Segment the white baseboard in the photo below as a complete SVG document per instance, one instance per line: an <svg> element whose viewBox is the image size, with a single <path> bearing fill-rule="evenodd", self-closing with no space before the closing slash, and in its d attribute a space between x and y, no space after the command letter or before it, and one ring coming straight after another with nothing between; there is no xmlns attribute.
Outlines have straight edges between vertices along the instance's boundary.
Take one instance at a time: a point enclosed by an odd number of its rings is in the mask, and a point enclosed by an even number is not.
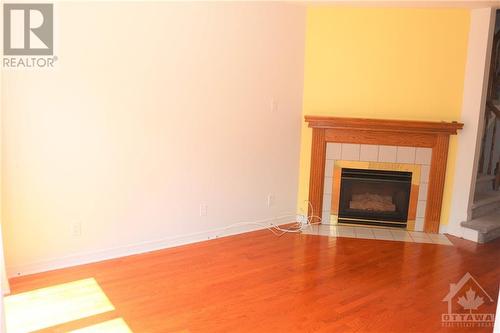
<svg viewBox="0 0 500 333"><path fill-rule="evenodd" d="M144 253L188 244L250 232L265 229L264 226L248 224L231 227L227 227L201 232L171 237L113 248L106 249L94 252L84 253L27 264L15 266L10 266L6 268L8 278L43 272L106 260L118 258L131 255ZM272 218L256 222L268 225L279 225L291 223L289 216Z"/></svg>
<svg viewBox="0 0 500 333"><path fill-rule="evenodd" d="M451 228L450 227L448 228L447 233L453 236L465 239L470 241L477 242L478 242L479 236L479 235L478 231L460 226L455 226Z"/></svg>

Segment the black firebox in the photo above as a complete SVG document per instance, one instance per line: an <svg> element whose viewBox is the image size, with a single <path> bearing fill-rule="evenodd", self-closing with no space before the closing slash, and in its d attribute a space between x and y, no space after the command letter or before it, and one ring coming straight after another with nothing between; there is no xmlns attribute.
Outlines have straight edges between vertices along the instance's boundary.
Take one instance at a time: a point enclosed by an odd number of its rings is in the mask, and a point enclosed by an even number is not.
<svg viewBox="0 0 500 333"><path fill-rule="evenodd" d="M340 196L338 222L340 223L373 225L406 228L408 216L409 201L410 197L412 173L408 172L379 170L371 170L343 168L341 174Z"/></svg>

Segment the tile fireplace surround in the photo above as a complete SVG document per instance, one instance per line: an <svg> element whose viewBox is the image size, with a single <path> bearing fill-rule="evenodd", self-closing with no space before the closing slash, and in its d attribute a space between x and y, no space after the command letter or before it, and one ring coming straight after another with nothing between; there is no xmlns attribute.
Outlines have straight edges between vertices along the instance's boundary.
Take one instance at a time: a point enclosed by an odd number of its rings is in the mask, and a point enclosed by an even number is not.
<svg viewBox="0 0 500 333"><path fill-rule="evenodd" d="M335 161L348 161L378 163L400 163L417 168L421 174L418 186L418 203L416 209L416 222L411 224L410 230L422 230L429 233L438 233L439 229L449 143L449 136L457 134L458 130L463 128L463 124L455 122L434 122L349 118L314 116L305 116L305 120L312 129L311 163L309 187L309 200L311 207L308 214L313 217L315 211L324 216L329 212L328 203L329 188L333 188L331 183Z"/></svg>
<svg viewBox="0 0 500 333"><path fill-rule="evenodd" d="M409 219L408 230L423 231L427 194L427 190L432 152L431 148L385 146L341 143L327 143L325 168L323 202L322 224L330 224L335 222L333 216L338 212L332 206L332 197L338 202L340 179L339 171L334 173L334 167L337 169L343 165L355 167L358 165L373 166L374 169L395 170L411 170L414 176L417 180L416 186L416 193L412 194L415 208L409 214Z"/></svg>

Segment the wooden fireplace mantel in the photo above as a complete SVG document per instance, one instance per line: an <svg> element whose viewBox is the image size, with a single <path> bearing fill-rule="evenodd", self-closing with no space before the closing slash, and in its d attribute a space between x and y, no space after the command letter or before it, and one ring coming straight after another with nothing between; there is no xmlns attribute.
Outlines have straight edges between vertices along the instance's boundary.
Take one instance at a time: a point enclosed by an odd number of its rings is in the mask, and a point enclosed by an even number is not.
<svg viewBox="0 0 500 333"><path fill-rule="evenodd" d="M308 215L311 216L322 213L323 193L326 152L326 142L403 146L432 148L432 156L428 188L427 202L424 226L425 232L439 233L439 228L448 154L449 136L457 134L458 130L463 128L463 124L456 122L435 122L353 118L314 116L305 116L305 120L312 129L311 167L310 171L309 194L310 207Z"/></svg>

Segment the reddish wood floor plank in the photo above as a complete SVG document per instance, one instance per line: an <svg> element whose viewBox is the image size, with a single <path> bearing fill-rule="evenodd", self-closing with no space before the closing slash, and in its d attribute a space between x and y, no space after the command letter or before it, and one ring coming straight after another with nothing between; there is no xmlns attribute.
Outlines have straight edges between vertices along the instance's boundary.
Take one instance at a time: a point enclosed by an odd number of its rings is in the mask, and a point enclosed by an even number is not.
<svg viewBox="0 0 500 333"><path fill-rule="evenodd" d="M458 282L466 272L470 272L497 303L500 278L500 240L482 245L450 237L455 246L344 238L335 239L319 236L290 234L278 238L267 231L259 231L145 254L12 279L11 284L13 294L85 278L94 277L116 308L113 312L44 330L44 332L60 332L89 325L107 319L122 317L134 332L401 332L457 332L465 329L441 327L441 316L448 308L442 300L449 291L449 284ZM492 328L466 330L473 331L491 332Z"/></svg>

